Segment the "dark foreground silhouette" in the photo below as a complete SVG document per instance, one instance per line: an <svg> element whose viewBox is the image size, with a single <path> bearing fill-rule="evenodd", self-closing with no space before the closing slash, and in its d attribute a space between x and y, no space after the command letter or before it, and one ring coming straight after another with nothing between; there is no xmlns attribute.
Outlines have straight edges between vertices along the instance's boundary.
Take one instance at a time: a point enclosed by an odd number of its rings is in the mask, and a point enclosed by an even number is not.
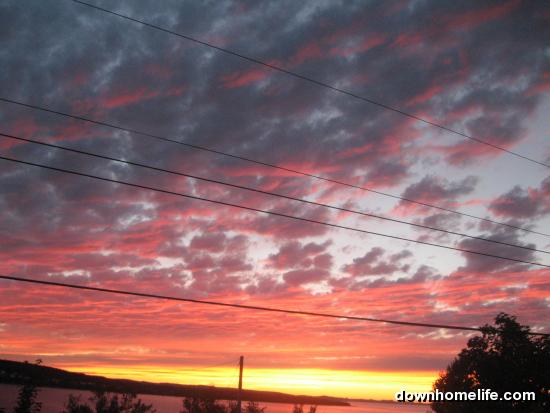
<svg viewBox="0 0 550 413"><path fill-rule="evenodd" d="M108 394L102 391L97 391L85 401L79 396L69 395L64 409L60 413L157 413L152 404L145 404L134 394ZM193 397L185 397L182 402L182 410L174 413L265 413L266 408L254 402L248 401L240 411L236 402L232 401L222 402L214 399ZM32 384L28 383L20 387L17 403L12 413L40 413L42 405L37 400L38 389ZM302 405L295 405L291 413L304 413ZM311 406L308 413L316 413L317 406ZM7 413L4 409L0 408L0 412Z"/></svg>
<svg viewBox="0 0 550 413"><path fill-rule="evenodd" d="M238 390L234 388L228 388L209 386L199 386L164 383L153 383L140 381L117 379L111 379L103 377L69 372L64 370L31 363L25 363L7 360L0 360L0 383L22 385L30 383L37 387L49 387L118 393L160 395L164 396L191 397L208 400L236 400L238 396ZM298 396L276 392L248 390L244 389L242 396L243 400L261 402L272 402L294 404L321 405L349 406L349 403L335 397L321 396L317 397L309 396Z"/></svg>
<svg viewBox="0 0 550 413"><path fill-rule="evenodd" d="M495 326L486 325L483 329L482 336L471 337L466 346L434 383L434 390L457 392L474 392L478 389L490 389L502 395L506 392L535 392L536 401L491 401L483 402L475 401L433 402L432 409L437 413L484 413L488 412L509 413L535 413L550 412L550 337L535 338L529 335L530 328L519 324L515 317L502 313L495 318Z"/></svg>

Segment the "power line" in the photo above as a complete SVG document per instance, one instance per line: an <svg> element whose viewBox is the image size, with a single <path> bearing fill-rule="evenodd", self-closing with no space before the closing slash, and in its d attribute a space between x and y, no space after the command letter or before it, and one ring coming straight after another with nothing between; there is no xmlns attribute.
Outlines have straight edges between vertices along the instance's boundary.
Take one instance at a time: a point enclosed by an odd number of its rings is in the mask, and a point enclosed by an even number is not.
<svg viewBox="0 0 550 413"><path fill-rule="evenodd" d="M378 215L366 212L354 210L333 205L321 203L291 196L230 183L222 181L190 174L157 167L145 164L107 156L54 144L43 142L28 138L24 138L0 132L0 136L62 150L94 157L106 160L118 162L124 164L162 172L226 186L277 197L307 204L359 215L393 222L445 233L483 241L547 254L550 254L550 252L529 247L462 233L444 229Z"/></svg>
<svg viewBox="0 0 550 413"><path fill-rule="evenodd" d="M341 225L304 217L300 217L279 212L272 211L206 198L157 188L149 186L122 181L70 170L27 161L20 160L0 155L0 159L7 160L13 162L42 168L51 170L90 178L112 183L120 184L141 189L145 189L156 192L183 197L195 200L199 200L215 204L233 207L241 209L295 220L305 222L322 225L333 228L343 229L365 234L373 235L382 237L404 241L451 250L488 257L496 258L508 261L528 264L545 268L550 268L550 265L487 253L456 247L447 246L439 244L392 235Z"/></svg>
<svg viewBox="0 0 550 413"><path fill-rule="evenodd" d="M410 118L479 143L507 153L539 165L550 168L550 164L544 163L505 148L480 139L435 122L430 121L426 119L397 108L332 85L281 67L243 54L238 52L215 45L211 43L158 26L120 13L78 0L71 0L74 2L109 14L158 30L219 51L248 61L285 74L308 82L354 98Z"/></svg>
<svg viewBox="0 0 550 413"><path fill-rule="evenodd" d="M327 182L365 191L419 205L467 217L476 219L494 224L543 236L550 237L550 234L543 233L526 228L477 216L451 209L383 192L370 188L352 184L337 180L332 179L298 170L256 160L242 156L220 151L213 149L193 144L183 142L173 139L105 122L48 108L28 103L0 97L0 101L61 116L91 123L96 125L103 126L137 135L180 145L194 149L216 154L264 166Z"/></svg>
<svg viewBox="0 0 550 413"><path fill-rule="evenodd" d="M141 297L202 304L216 306L237 308L247 310L272 312L330 318L382 323L414 327L421 327L470 331L478 331L482 332L484 328L476 327L470 327L440 324L400 321L356 316L340 315L336 314L315 312L269 307L229 303L178 297L136 292L124 290L110 289L50 281L3 275L0 275L0 279L51 286L100 292ZM528 334L539 336L550 337L550 334L544 333L535 333L531 332Z"/></svg>
<svg viewBox="0 0 550 413"><path fill-rule="evenodd" d="M234 363L234 360L230 360L232 361L221 362L216 364L201 366L200 365L201 369L212 369L222 367L233 367Z"/></svg>
<svg viewBox="0 0 550 413"><path fill-rule="evenodd" d="M234 360L221 363L209 365L196 365L186 368L182 368L184 373L190 372L197 373L206 377L209 375L215 374L214 369L218 369L222 367L227 367L223 370L229 370L229 372L232 372L234 367ZM220 376L222 377L228 373L225 373Z"/></svg>
<svg viewBox="0 0 550 413"><path fill-rule="evenodd" d="M200 370L207 369L212 369L222 367L233 367L236 359L232 358L230 360L226 360L226 361L215 364L209 365L204 365L200 366Z"/></svg>

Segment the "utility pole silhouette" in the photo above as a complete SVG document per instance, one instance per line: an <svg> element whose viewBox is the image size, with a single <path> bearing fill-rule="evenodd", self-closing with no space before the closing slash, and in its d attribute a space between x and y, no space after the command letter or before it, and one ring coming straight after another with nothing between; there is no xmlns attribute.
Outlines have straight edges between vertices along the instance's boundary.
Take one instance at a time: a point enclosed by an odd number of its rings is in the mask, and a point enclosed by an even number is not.
<svg viewBox="0 0 550 413"><path fill-rule="evenodd" d="M241 413L242 395L242 376L243 372L244 356L240 356L239 365L239 375L238 394L237 413Z"/></svg>

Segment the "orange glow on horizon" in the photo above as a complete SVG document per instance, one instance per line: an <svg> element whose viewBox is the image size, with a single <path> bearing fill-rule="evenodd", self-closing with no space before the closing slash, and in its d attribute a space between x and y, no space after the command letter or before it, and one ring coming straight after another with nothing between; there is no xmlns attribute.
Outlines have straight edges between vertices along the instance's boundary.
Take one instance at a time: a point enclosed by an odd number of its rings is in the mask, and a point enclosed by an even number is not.
<svg viewBox="0 0 550 413"><path fill-rule="evenodd" d="M395 393L403 389L410 391L430 391L438 372L427 371L409 372L387 372L319 369L277 369L245 368L243 378L243 388L254 390L274 391L299 395L327 396L369 399L393 399ZM122 367L112 366L76 367L64 366L67 370L77 372L114 378L130 379L161 383L165 382L194 385L208 385L220 387L236 387L238 379L238 369L229 367L208 368L192 367L185 367L174 369L155 366L130 366Z"/></svg>

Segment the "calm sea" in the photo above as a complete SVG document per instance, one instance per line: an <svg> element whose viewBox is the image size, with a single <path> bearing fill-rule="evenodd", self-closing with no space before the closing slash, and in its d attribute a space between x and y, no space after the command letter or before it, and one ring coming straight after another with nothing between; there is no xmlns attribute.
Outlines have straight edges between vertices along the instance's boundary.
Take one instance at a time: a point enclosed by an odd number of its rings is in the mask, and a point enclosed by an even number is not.
<svg viewBox="0 0 550 413"><path fill-rule="evenodd" d="M318 406L317 413L423 413L431 411L427 407L415 405L403 404L394 404L359 402L355 402L351 407L331 406ZM86 400L92 394L86 391L46 388L41 388L39 394L39 399L42 403L42 408L41 413L62 413L69 394L81 395L81 400ZM144 403L152 404L158 413L179 413L182 409L182 399L177 397L143 395L139 395ZM18 386L0 384L0 407L6 408L6 413L10 413L16 401L18 390ZM292 405L280 403L260 403L262 406L267 406L266 413L292 413ZM308 411L308 407L303 410Z"/></svg>

